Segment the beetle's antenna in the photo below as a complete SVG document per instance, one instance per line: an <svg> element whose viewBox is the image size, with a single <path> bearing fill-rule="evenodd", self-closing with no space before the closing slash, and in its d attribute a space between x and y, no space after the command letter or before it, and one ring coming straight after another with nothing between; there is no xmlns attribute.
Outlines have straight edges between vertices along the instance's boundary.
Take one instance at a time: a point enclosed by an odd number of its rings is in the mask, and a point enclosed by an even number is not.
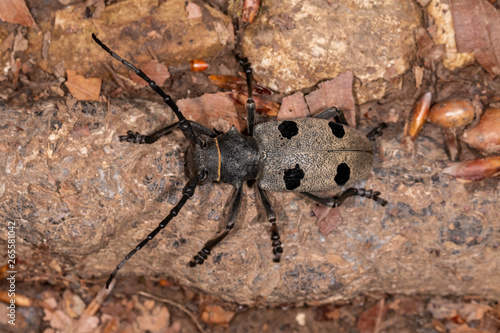
<svg viewBox="0 0 500 333"><path fill-rule="evenodd" d="M126 60L122 58L110 49L102 42L98 39L94 33L92 33L92 37L96 43L100 46L113 57L132 70L145 81L149 84L149 85L157 94L161 96L163 100L172 110L175 114L179 120L179 128L190 142L196 145L204 146L203 141L196 135L189 122L184 116L176 104L168 94L167 94L152 80L141 70L137 68L132 64Z"/></svg>
<svg viewBox="0 0 500 333"><path fill-rule="evenodd" d="M138 251L143 247L158 234L161 230L165 228L172 218L176 216L187 201L194 193L197 185L199 181L203 180L207 175L207 171L203 171L198 174L194 176L189 180L185 186L182 191L183 196L177 204L170 212L149 235L132 250L125 257L117 266L108 279L106 283L106 287L107 289L114 278L117 274L119 269Z"/></svg>

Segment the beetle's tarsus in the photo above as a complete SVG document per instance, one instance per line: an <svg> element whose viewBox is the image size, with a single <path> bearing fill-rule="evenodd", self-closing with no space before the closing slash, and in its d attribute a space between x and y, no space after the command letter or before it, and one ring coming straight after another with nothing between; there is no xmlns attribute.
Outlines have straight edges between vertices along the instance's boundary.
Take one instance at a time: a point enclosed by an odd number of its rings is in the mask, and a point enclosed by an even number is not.
<svg viewBox="0 0 500 333"><path fill-rule="evenodd" d="M140 134L141 133L131 131L127 131L127 135L123 135L119 136L119 139L121 142L126 141L132 143L142 144L145 143L145 137L147 137Z"/></svg>
<svg viewBox="0 0 500 333"><path fill-rule="evenodd" d="M387 201L381 198L379 198L380 192L371 190L367 190L363 188L359 189L353 188L349 188L340 194L336 196L332 197L323 197L317 196L308 192L300 192L305 196L319 203L330 207L335 208L339 206L348 198L354 196L359 196L374 200L382 206L386 206Z"/></svg>
<svg viewBox="0 0 500 333"><path fill-rule="evenodd" d="M382 135L384 129L387 128L387 124L385 123L380 123L377 127L373 128L366 136L370 141L374 141L374 140Z"/></svg>

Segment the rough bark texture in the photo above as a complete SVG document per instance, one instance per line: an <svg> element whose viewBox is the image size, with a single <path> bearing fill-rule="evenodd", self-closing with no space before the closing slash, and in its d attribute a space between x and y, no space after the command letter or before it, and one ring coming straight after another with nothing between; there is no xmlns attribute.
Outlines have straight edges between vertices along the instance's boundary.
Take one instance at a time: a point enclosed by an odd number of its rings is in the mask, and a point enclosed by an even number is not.
<svg viewBox="0 0 500 333"><path fill-rule="evenodd" d="M277 1L269 0L262 2L261 10L254 23L246 29L243 41L243 51L250 60L258 77L266 86L278 91L287 93L312 86L323 80L335 77L344 71L351 70L356 78L355 95L358 104L379 99L384 95L388 83L383 80L392 81L408 69L415 56L416 45L414 36L416 30L421 24L421 12L415 1L399 0L367 1L361 0L339 1L326 1L317 0L305 1L283 0Z"/></svg>
<svg viewBox="0 0 500 333"><path fill-rule="evenodd" d="M205 264L192 269L186 266L190 259L217 230L223 219L223 207L231 188L223 184L211 184L199 187L180 213L159 236L127 262L119 275L142 275L148 278L166 277L178 280L180 284L196 288L242 304L323 303L369 292L449 294L500 298L500 255L498 193L498 178L464 185L440 172L448 160L436 130L427 126L416 143L416 156L407 158L399 142L403 128L391 127L377 141L375 166L372 177L358 185L381 191L389 203L385 208L370 200L359 198L350 199L338 209L343 223L329 235L321 234L311 213L313 202L295 193L270 193L276 213L284 249L281 263L272 263L270 227L262 207L256 202L254 189L245 188L243 206L236 229L212 254ZM183 155L187 142L177 130L153 145L134 145L118 142L117 136L131 130L148 133L174 121L173 115L164 105L153 102L112 100L107 104L83 102L46 101L30 106L1 106L0 189L2 222L15 221L17 228L18 256L29 268L19 273L24 277L36 276L40 270L61 266L64 274L76 274L85 278L105 278L130 250L151 231L181 197L181 189L187 180L183 171ZM218 120L213 119L204 125L213 126ZM5 244L6 231L0 237Z"/></svg>

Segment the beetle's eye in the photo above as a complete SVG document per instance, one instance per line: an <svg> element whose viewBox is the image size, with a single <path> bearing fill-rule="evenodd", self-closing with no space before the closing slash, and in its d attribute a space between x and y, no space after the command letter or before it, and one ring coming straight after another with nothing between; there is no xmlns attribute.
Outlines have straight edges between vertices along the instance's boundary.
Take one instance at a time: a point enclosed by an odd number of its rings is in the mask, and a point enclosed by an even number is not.
<svg viewBox="0 0 500 333"><path fill-rule="evenodd" d="M202 171L200 182L204 182L207 179L208 175L208 169L206 168L205 167Z"/></svg>

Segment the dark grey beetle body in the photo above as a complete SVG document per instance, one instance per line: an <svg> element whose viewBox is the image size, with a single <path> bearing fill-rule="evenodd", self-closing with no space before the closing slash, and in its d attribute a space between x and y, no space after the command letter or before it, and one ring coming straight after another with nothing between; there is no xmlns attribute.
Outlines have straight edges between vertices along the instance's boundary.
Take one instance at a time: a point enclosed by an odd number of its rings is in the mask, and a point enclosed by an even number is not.
<svg viewBox="0 0 500 333"><path fill-rule="evenodd" d="M242 200L243 183L255 179L260 201L266 212L267 219L271 224L271 241L274 262L279 262L282 250L275 213L265 191L295 191L321 204L335 208L350 196L360 196L372 199L384 206L387 202L379 197L380 192L363 189L349 188L336 197L319 197L309 192L324 191L347 185L368 176L373 163L370 143L363 134L348 126L342 111L336 108L327 109L313 118L306 118L255 124L255 103L252 97L252 70L246 59L238 58L246 74L249 98L246 105L248 137L239 133L234 126L226 133L219 134L198 123L187 120L173 100L153 81L139 69L113 52L93 34L94 41L112 56L134 71L153 89L174 112L179 121L148 135L130 131L119 137L120 141L143 144L151 144L178 127L190 143L186 153L186 173L189 179L182 191L182 197L170 212L148 236L126 255L110 276L106 284L108 286L124 263L159 233L176 216L187 201L193 195L198 184L210 182L220 182L232 184L234 189L226 205L225 228L214 238L210 239L188 264L192 267L203 264L210 254L212 249L226 237L235 224Z"/></svg>
<svg viewBox="0 0 500 333"><path fill-rule="evenodd" d="M245 181L255 179L261 189L271 191L284 191L313 192L324 191L351 184L368 176L372 167L373 159L370 142L363 134L352 128L335 122L317 118L301 118L297 119L262 123L255 126L253 137L243 136L233 126L230 131L214 138L206 136L201 140L206 140L208 148L203 149L191 144L186 155L187 176L191 176L206 167L208 175L204 182L218 181L231 184L238 187Z"/></svg>

